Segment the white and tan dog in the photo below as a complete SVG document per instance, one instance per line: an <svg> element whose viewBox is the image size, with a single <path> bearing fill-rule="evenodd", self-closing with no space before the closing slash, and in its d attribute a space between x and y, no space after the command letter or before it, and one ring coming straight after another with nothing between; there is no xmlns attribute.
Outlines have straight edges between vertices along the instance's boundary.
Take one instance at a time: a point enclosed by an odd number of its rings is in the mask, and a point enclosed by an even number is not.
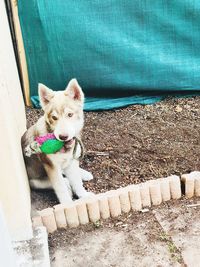
<svg viewBox="0 0 200 267"><path fill-rule="evenodd" d="M41 105L44 111L44 116L39 119L36 124L29 128L22 137L22 146L31 187L39 189L53 188L61 204L62 203L67 203L72 201L72 192L78 196L78 198L84 197L91 193L87 192L83 186L82 180L87 181L93 178L91 173L79 167L79 161L78 159L81 153L81 147L79 142L74 155L75 140L80 139L81 132L84 122L83 111L84 95L76 79L72 79L64 91L54 91L42 84L38 84L39 96ZM34 140L36 136L41 136L48 133L53 133L58 140L61 140L65 142L64 151L46 155L44 153L32 155L29 157L26 156L27 151L30 149L30 145Z"/></svg>

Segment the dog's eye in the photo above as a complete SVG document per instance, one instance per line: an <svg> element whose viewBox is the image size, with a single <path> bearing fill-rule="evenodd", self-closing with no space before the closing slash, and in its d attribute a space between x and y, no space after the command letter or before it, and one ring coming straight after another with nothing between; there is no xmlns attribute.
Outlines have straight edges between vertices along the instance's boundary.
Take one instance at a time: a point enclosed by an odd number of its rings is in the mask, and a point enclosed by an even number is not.
<svg viewBox="0 0 200 267"><path fill-rule="evenodd" d="M71 117L73 116L73 113L67 113L69 114L66 116Z"/></svg>
<svg viewBox="0 0 200 267"><path fill-rule="evenodd" d="M58 118L57 117L53 115L52 118L53 120L57 120Z"/></svg>

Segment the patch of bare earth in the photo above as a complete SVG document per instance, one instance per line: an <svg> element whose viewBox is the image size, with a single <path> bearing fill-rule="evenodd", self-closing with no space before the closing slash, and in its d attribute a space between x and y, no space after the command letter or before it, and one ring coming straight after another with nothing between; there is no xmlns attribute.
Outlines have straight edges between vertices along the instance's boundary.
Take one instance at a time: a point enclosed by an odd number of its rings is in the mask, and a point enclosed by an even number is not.
<svg viewBox="0 0 200 267"><path fill-rule="evenodd" d="M93 173L95 179L84 184L86 188L96 193L118 188L130 184L142 182L149 179L153 179L167 176L173 174L180 174L196 170L200 170L200 160L199 156L200 144L199 134L200 130L200 125L199 121L200 113L200 97L177 99L170 99L151 105L136 105L121 109L101 112L85 112L85 125L83 135L83 140L86 150L86 154L84 159L80 165ZM46 193L42 192L33 192L32 197L36 207L40 209L56 204L57 200L53 192ZM43 113L39 110L27 108L27 116L28 126L32 125Z"/></svg>
<svg viewBox="0 0 200 267"><path fill-rule="evenodd" d="M200 111L199 107L200 103L200 98L195 98L186 99L173 99L165 101L152 105L143 106L139 105L133 106L123 109L100 113L86 113L85 135L83 135L83 140L88 152L82 164L84 167L93 172L95 179L85 186L96 192L101 192L120 187L129 184L142 182L148 179L153 179L167 176L173 174L178 174L200 169L200 159L199 155L200 143L199 135L200 131L200 125L199 121ZM104 152L109 154L98 155L98 152Z"/></svg>

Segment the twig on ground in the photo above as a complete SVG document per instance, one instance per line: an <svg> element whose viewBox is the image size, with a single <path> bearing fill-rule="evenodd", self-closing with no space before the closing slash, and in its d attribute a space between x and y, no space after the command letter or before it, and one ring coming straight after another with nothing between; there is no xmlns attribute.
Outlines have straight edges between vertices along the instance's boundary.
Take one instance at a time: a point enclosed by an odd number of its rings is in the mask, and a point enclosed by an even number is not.
<svg viewBox="0 0 200 267"><path fill-rule="evenodd" d="M86 153L87 155L91 155L95 154L97 156L109 156L109 152L97 151L87 151Z"/></svg>
<svg viewBox="0 0 200 267"><path fill-rule="evenodd" d="M199 207L200 205L200 203L196 203L198 204L188 204L187 207Z"/></svg>

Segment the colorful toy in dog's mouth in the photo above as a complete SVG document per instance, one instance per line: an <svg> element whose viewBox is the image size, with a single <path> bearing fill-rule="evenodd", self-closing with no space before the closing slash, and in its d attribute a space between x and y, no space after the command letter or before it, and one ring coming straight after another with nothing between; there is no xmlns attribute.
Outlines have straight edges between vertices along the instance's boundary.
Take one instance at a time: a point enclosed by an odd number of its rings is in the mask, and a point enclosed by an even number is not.
<svg viewBox="0 0 200 267"><path fill-rule="evenodd" d="M38 154L42 153L47 154L53 154L57 152L65 153L66 152L72 147L73 147L73 158L76 159L82 159L84 155L84 148L82 142L78 137L74 137L71 139L67 141L63 141L56 139L55 135L52 133L47 133L46 135L42 136L35 137L35 139L31 144L26 147L24 152L27 157L29 157L34 154ZM79 151L77 156L77 149L78 145L80 148L80 153ZM74 145L74 146L71 145L75 144Z"/></svg>
<svg viewBox="0 0 200 267"><path fill-rule="evenodd" d="M30 147L32 151L31 155L32 154L36 153L53 154L57 152L62 150L65 146L69 146L73 143L74 139L74 138L67 141L63 141L56 139L55 135L52 133L48 133L47 135L35 137L35 139L33 143L31 143Z"/></svg>

